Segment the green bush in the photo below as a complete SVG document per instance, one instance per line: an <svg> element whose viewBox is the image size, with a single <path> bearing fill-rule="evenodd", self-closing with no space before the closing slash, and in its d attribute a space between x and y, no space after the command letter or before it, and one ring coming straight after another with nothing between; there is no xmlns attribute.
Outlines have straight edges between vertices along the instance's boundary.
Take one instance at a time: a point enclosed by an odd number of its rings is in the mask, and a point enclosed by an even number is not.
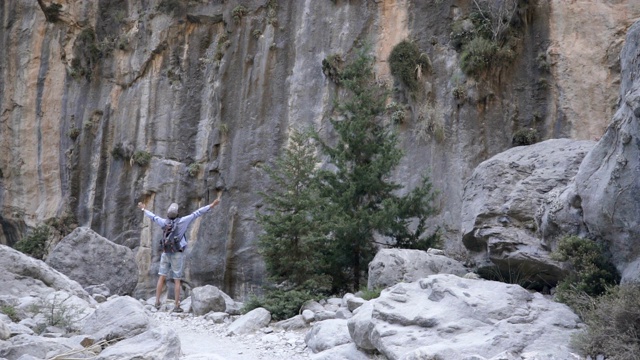
<svg viewBox="0 0 640 360"><path fill-rule="evenodd" d="M299 314L300 309L304 303L310 300L314 300L315 296L309 292L301 290L290 290L275 289L271 290L268 290L263 297L258 297L252 296L245 303L242 312L246 313L261 306L270 312L273 320L282 320L290 318Z"/></svg>
<svg viewBox="0 0 640 360"><path fill-rule="evenodd" d="M81 131L77 127L73 126L68 130L68 136L73 140L74 140L79 136Z"/></svg>
<svg viewBox="0 0 640 360"><path fill-rule="evenodd" d="M147 166L150 162L151 158L151 154L149 152L141 150L137 150L133 155L133 161L138 165L142 167Z"/></svg>
<svg viewBox="0 0 640 360"><path fill-rule="evenodd" d="M231 44L229 38L227 34L223 34L219 37L216 48L216 52L214 56L214 60L219 61L223 59L226 50Z"/></svg>
<svg viewBox="0 0 640 360"><path fill-rule="evenodd" d="M8 316L12 321L17 323L21 320L18 315L16 310L14 306L10 305L5 305L0 307L0 312Z"/></svg>
<svg viewBox="0 0 640 360"><path fill-rule="evenodd" d="M360 297L365 300L369 300L374 299L379 297L383 288L376 288L369 290L370 289L365 289L361 290L361 295Z"/></svg>
<svg viewBox="0 0 640 360"><path fill-rule="evenodd" d="M538 134L536 130L532 128L528 128L524 129L521 129L515 132L512 138L512 146L522 146L535 144L538 140Z"/></svg>
<svg viewBox="0 0 640 360"><path fill-rule="evenodd" d="M389 64L392 75L399 79L411 91L416 91L419 87L419 80L422 73L431 70L431 63L428 57L425 53L421 53L417 45L413 42L405 40L396 45L391 52L388 59Z"/></svg>
<svg viewBox="0 0 640 360"><path fill-rule="evenodd" d="M123 160L127 159L126 154L124 147L122 143L117 143L113 148L111 151L111 154L113 158L119 160Z"/></svg>
<svg viewBox="0 0 640 360"><path fill-rule="evenodd" d="M590 355L593 359L602 354L606 359L633 360L637 359L640 352L640 284L631 284L613 287L604 295L598 298L590 298L591 304L583 314L583 319L587 326L584 332L573 338L573 345L582 352L584 356Z"/></svg>
<svg viewBox="0 0 640 360"><path fill-rule="evenodd" d="M32 230L30 234L20 240L14 245L14 249L31 256L37 259L43 259L46 254L47 246L47 242L49 238L50 232L49 226L45 225L41 225L36 228Z"/></svg>
<svg viewBox="0 0 640 360"><path fill-rule="evenodd" d="M325 75L332 81L337 84L340 84L341 76L341 69L343 65L343 60L340 54L333 54L322 60L322 70Z"/></svg>
<svg viewBox="0 0 640 360"><path fill-rule="evenodd" d="M187 171L190 177L196 177L198 174L200 170L200 165L196 163L193 163L188 166Z"/></svg>
<svg viewBox="0 0 640 360"><path fill-rule="evenodd" d="M59 233L60 237L64 237L71 233L78 225L78 222L75 216L71 212L66 212L61 216L57 218L50 218L45 222L51 229L55 229Z"/></svg>
<svg viewBox="0 0 640 360"><path fill-rule="evenodd" d="M583 294L591 296L598 296L604 294L609 287L620 282L620 276L616 269L607 256L603 244L575 236L563 237L559 242L557 250L552 255L552 259L559 261L567 261L571 267L571 273L559 283L556 289L556 296L558 300L567 304L579 313L584 310Z"/></svg>
<svg viewBox="0 0 640 360"><path fill-rule="evenodd" d="M526 8L522 8L516 0L506 0L501 2L480 1L475 3L475 8L468 17L455 21L452 25L450 37L451 45L457 50L461 52L460 67L467 75L478 76L493 68L503 67L511 63L516 55L514 51L520 41L518 33L522 30L520 26L522 24L521 17L526 15Z"/></svg>
<svg viewBox="0 0 640 360"><path fill-rule="evenodd" d="M248 9L243 5L237 5L232 11L232 16L235 23L239 23L242 18L248 14Z"/></svg>
<svg viewBox="0 0 640 360"><path fill-rule="evenodd" d="M464 48L461 55L460 64L462 70L468 75L478 75L488 69L492 64L492 60L497 52L498 48L496 43L490 40L480 37L476 37L471 40Z"/></svg>

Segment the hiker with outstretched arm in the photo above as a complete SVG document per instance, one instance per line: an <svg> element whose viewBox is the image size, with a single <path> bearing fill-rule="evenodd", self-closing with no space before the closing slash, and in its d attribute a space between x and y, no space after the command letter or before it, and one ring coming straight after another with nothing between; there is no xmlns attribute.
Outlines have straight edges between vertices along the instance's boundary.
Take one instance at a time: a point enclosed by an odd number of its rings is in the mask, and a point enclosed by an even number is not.
<svg viewBox="0 0 640 360"><path fill-rule="evenodd" d="M163 228L163 238L161 241L161 254L159 270L158 274L159 278L157 282L155 308L160 309L160 295L164 286L167 277L171 272L171 276L174 280L175 306L173 312L182 312L180 305L180 283L184 276L184 254L187 244L187 240L185 234L188 227L195 219L210 211L214 207L218 205L220 201L219 195L212 203L198 209L189 215L178 218L178 204L172 203L169 207L167 213L167 219L158 216L150 211L145 209L145 204L139 202L138 207L150 218L157 224ZM168 235L176 241L167 241Z"/></svg>

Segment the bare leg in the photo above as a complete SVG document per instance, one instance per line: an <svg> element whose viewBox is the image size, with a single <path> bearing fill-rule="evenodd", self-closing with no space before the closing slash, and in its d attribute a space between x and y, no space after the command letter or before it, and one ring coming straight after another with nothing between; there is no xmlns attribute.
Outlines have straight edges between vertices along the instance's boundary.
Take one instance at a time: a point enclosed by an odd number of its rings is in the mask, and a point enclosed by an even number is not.
<svg viewBox="0 0 640 360"><path fill-rule="evenodd" d="M179 307L180 305L180 295L181 281L178 279L174 279L174 289L175 303L175 307Z"/></svg>
<svg viewBox="0 0 640 360"><path fill-rule="evenodd" d="M156 305L159 305L160 303L160 296L162 292L163 287L165 282L166 276L160 275L157 283L156 292Z"/></svg>

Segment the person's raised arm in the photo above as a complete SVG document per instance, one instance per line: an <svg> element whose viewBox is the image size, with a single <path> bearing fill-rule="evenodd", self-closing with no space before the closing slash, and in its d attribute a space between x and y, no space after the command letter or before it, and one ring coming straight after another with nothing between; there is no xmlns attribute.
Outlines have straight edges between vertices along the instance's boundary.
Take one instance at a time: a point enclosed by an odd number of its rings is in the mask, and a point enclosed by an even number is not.
<svg viewBox="0 0 640 360"><path fill-rule="evenodd" d="M212 208L218 205L220 201L220 198L215 199L210 205L209 204L210 208Z"/></svg>

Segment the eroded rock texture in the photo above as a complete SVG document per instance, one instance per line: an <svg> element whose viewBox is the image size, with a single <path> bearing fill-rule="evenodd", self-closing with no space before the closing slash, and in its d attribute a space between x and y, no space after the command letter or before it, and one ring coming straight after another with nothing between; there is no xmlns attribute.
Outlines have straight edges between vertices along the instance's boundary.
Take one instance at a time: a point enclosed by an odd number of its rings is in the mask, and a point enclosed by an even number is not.
<svg viewBox="0 0 640 360"><path fill-rule="evenodd" d="M383 291L380 297L364 304L348 322L349 333L354 343L361 349L378 351L390 359L426 359L433 358L452 359L475 358L481 359L524 358L571 358L570 338L580 329L580 320L567 306L545 298L538 293L531 293L517 285L489 281L464 279L448 273L430 276L411 283L400 283ZM321 329L323 321L315 326ZM504 357L495 356L504 352Z"/></svg>
<svg viewBox="0 0 640 360"><path fill-rule="evenodd" d="M551 194L562 192L573 179L586 154L594 147L594 141L575 141L567 139L555 139L528 146L516 147L495 156L479 165L474 172L465 187L462 215L462 241L480 266L497 265L503 276L531 277L533 281L552 286L563 276L563 271L559 264L549 259L551 246L540 237L536 215L547 202Z"/></svg>

